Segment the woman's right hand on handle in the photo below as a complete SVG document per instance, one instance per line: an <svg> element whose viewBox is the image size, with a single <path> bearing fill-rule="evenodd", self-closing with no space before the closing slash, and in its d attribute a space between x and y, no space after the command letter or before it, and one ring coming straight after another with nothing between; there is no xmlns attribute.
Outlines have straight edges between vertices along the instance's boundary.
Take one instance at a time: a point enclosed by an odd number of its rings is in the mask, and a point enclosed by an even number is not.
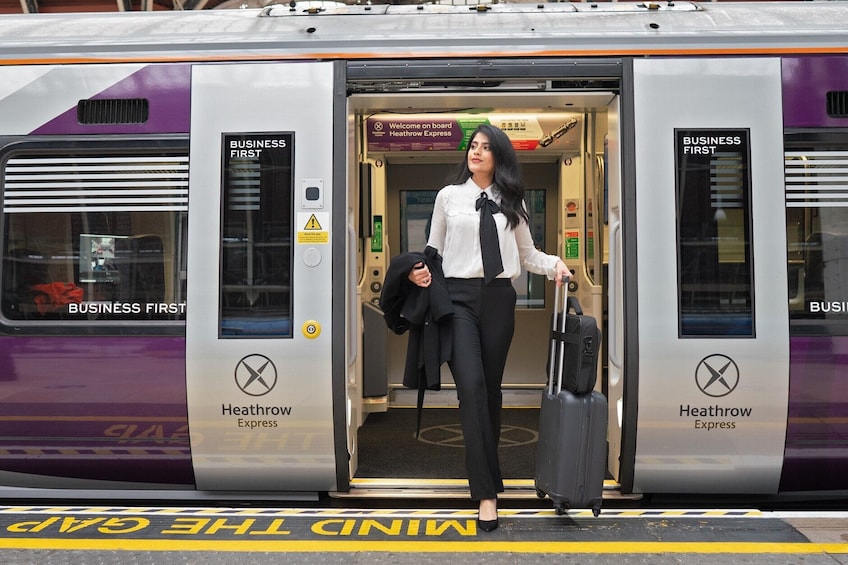
<svg viewBox="0 0 848 565"><path fill-rule="evenodd" d="M567 283L570 279L572 274L570 270L567 266L563 261L559 260L556 265L555 270L555 280L557 287L559 287Z"/></svg>
<svg viewBox="0 0 848 565"><path fill-rule="evenodd" d="M421 287L428 287L431 283L432 279L428 266L423 262L419 262L414 265L407 278L414 284Z"/></svg>

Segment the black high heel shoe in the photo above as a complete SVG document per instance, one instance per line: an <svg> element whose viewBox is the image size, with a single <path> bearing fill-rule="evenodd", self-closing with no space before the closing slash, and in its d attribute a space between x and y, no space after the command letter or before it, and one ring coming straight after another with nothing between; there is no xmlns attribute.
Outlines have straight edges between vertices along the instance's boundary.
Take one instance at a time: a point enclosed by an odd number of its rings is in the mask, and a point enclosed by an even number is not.
<svg viewBox="0 0 848 565"><path fill-rule="evenodd" d="M497 499L480 500L480 507L478 510L477 524L479 529L486 532L491 532L498 528L499 524L497 510ZM494 511L495 518L491 520L482 520L480 517L481 511L485 505L487 513Z"/></svg>
<svg viewBox="0 0 848 565"><path fill-rule="evenodd" d="M486 532L491 532L498 528L499 524L498 517L493 520L481 520L478 516L477 522L479 529L480 529Z"/></svg>

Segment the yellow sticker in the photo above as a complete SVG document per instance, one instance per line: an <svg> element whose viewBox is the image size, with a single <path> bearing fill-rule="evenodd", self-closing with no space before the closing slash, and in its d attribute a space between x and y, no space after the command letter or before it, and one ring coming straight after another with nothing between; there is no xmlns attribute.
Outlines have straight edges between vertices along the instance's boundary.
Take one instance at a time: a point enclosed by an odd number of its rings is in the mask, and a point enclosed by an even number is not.
<svg viewBox="0 0 848 565"><path fill-rule="evenodd" d="M302 327L302 332L305 337L311 339L317 338L321 332L321 327L320 323L314 320L307 320Z"/></svg>
<svg viewBox="0 0 848 565"><path fill-rule="evenodd" d="M330 217L328 213L320 212L314 213L297 213L297 224L300 228L297 232L297 244L324 244L329 243L329 233Z"/></svg>
<svg viewBox="0 0 848 565"><path fill-rule="evenodd" d="M297 233L297 242L300 244L306 244L329 243L329 233L325 231L311 232L304 232L302 231Z"/></svg>

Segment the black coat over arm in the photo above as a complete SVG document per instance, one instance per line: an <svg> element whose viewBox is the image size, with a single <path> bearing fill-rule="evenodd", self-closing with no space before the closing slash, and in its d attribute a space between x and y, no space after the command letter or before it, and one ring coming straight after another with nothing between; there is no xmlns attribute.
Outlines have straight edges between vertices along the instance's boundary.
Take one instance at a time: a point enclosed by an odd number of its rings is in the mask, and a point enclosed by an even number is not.
<svg viewBox="0 0 848 565"><path fill-rule="evenodd" d="M388 268L380 298L380 304L387 326L398 335L409 331L407 354L403 382L404 386L415 389L440 390L440 366L451 359L451 337L450 320L454 314L454 309L448 293L441 265L441 258L435 249L428 246L423 253L404 253L393 258ZM428 288L419 287L407 279L414 265L423 261L430 270L432 281Z"/></svg>

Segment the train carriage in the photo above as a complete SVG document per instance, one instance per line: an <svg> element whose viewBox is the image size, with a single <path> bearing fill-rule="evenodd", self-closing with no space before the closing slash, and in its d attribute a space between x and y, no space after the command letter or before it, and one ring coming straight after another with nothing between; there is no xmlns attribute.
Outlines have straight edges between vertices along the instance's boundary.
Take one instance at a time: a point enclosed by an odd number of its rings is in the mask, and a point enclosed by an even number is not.
<svg viewBox="0 0 848 565"><path fill-rule="evenodd" d="M690 2L366 5L302 2L253 10L0 17L0 176L3 268L0 277L0 480L4 496L79 495L265 497L454 495L466 486L435 451L451 443L452 380L445 367L442 392L428 394L423 419L435 445L421 447L408 420L416 393L401 386L406 338L388 332L377 304L391 257L423 248L432 202L477 123L489 122L505 130L520 155L535 242L573 267L572 290L605 331L598 387L609 398L608 487L628 496L656 493L777 495L822 492L844 495L848 458L848 288L848 34L844 29L848 6L835 2L694 3ZM513 281L518 295L517 329L505 377L505 420L532 450L535 414L543 386L553 285L534 275ZM503 444L509 494L532 493L532 458Z"/></svg>

